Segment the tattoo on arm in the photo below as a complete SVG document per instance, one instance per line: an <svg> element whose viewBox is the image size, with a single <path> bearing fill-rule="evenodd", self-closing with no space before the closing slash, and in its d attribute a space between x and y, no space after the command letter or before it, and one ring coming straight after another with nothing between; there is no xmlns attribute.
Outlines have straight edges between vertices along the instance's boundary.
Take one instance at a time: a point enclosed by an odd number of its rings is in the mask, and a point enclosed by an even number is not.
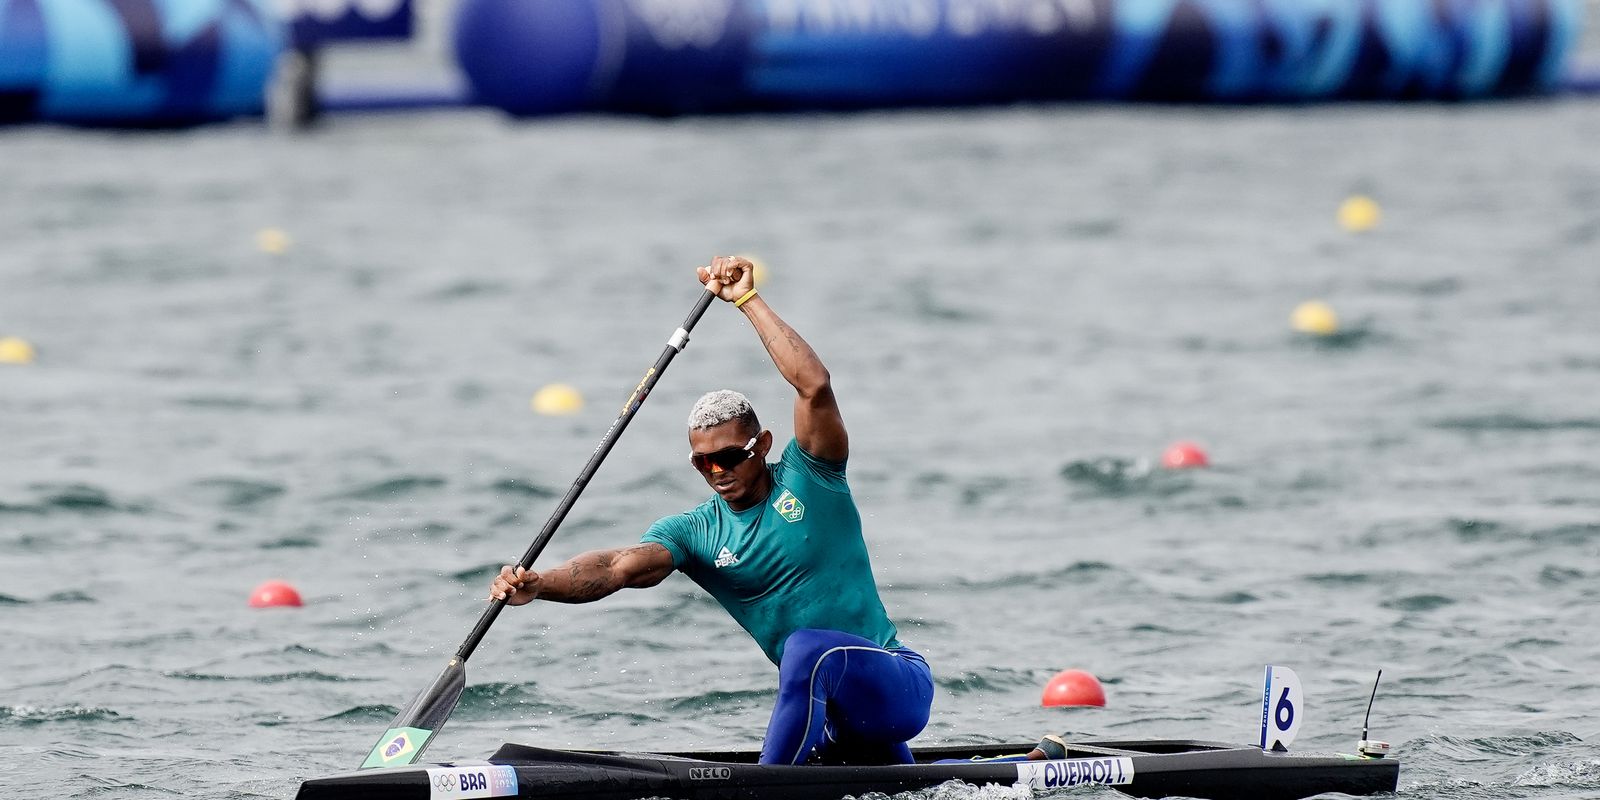
<svg viewBox="0 0 1600 800"><path fill-rule="evenodd" d="M604 552L582 554L570 560L559 573L565 585L550 592L548 598L559 602L578 603L590 602L605 596L616 590L611 586L609 560Z"/></svg>
<svg viewBox="0 0 1600 800"><path fill-rule="evenodd" d="M778 355L775 346L780 336L788 342L790 351L799 354L805 353L807 348L796 332L786 323L779 319L775 329L768 335L762 337L763 345L775 359Z"/></svg>
<svg viewBox="0 0 1600 800"><path fill-rule="evenodd" d="M594 600L609 594L607 590L609 583L609 573L604 564L597 559L573 564L569 572L573 599L583 601Z"/></svg>
<svg viewBox="0 0 1600 800"><path fill-rule="evenodd" d="M652 545L641 544L609 551L597 551L581 555L571 560L564 570L566 581L565 591L551 598L574 603L590 602L610 595L629 585L630 576L618 573L616 566L618 560L650 551Z"/></svg>

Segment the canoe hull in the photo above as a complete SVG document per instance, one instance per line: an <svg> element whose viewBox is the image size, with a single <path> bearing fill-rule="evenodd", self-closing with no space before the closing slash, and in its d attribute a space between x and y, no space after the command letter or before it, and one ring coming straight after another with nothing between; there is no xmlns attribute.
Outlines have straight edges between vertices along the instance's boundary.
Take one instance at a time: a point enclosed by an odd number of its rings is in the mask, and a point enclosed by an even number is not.
<svg viewBox="0 0 1600 800"><path fill-rule="evenodd" d="M1100 783L1137 797L1183 796L1213 800L1290 800L1331 792L1365 795L1394 792L1398 782L1397 760L1293 753L1266 753L1257 748L1190 740L1089 740L1071 743L1065 760L1025 762L967 761L1028 751L1033 745L935 747L916 750L917 764L881 766L840 765L766 766L757 764L755 752L642 753L566 751L507 744L486 760L371 770L308 780L301 787L296 800L443 800L451 798L514 797L530 800L561 797L588 800L634 800L645 797L690 800L821 800L878 791L890 795L959 780L972 785L1025 783L1042 792ZM962 763L932 763L959 758Z"/></svg>

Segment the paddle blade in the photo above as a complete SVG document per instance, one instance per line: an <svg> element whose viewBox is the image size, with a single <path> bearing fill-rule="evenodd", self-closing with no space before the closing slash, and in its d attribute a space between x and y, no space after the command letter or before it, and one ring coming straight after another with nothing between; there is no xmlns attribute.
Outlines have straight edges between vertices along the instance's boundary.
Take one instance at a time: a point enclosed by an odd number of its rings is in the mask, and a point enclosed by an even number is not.
<svg viewBox="0 0 1600 800"><path fill-rule="evenodd" d="M465 688L465 663L453 657L433 684L416 697L395 719L371 751L361 768L407 766L416 761L456 707Z"/></svg>

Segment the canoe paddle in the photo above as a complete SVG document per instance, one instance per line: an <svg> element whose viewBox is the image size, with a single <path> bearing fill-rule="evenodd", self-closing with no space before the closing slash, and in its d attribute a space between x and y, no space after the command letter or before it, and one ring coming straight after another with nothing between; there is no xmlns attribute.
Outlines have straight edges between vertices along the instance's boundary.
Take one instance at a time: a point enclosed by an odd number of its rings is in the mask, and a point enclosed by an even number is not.
<svg viewBox="0 0 1600 800"><path fill-rule="evenodd" d="M474 628L434 682L400 712L363 762L361 768L411 765L417 760L456 707L465 688L465 663L506 604L505 598L491 601ZM528 570L547 544L676 354L687 345L689 333L717 296L707 289L702 295L685 321L672 335L662 353L634 390L579 474L522 558L520 566Z"/></svg>

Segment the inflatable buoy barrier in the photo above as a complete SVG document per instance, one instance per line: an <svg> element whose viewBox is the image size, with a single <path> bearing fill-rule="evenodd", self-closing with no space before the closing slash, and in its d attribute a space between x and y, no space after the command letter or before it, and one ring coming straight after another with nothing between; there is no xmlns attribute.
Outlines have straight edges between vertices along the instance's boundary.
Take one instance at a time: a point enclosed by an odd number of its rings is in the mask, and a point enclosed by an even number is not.
<svg viewBox="0 0 1600 800"><path fill-rule="evenodd" d="M0 0L0 123L41 120L108 125L177 125L261 112L264 88L283 40L283 25L266 0Z"/></svg>
<svg viewBox="0 0 1600 800"><path fill-rule="evenodd" d="M657 114L956 105L1059 99L1260 102L1366 99L1471 99L1590 87L1593 75L1565 85L1562 77L1581 26L1584 0L458 0L454 45L474 100L521 116L587 110ZM179 125L262 113L274 66L285 49L354 36L398 36L410 31L406 0L293 0L283 12L274 0L0 0L0 123L35 121L141 126ZM440 105L440 97L415 93L364 99L368 106Z"/></svg>
<svg viewBox="0 0 1600 800"><path fill-rule="evenodd" d="M461 0L455 30L457 55L478 101L521 115L593 110L670 114L716 111L791 110L944 105L1059 99L1257 102L1363 99L1473 99L1556 89L1581 25L1582 0L916 0Z"/></svg>

